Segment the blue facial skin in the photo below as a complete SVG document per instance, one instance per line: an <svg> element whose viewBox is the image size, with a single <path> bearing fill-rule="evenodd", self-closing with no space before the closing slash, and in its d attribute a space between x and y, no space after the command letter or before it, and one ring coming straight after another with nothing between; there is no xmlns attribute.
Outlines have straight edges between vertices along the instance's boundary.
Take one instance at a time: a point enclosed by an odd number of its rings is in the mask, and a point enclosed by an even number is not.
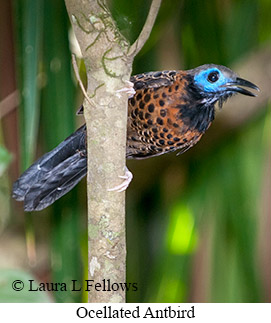
<svg viewBox="0 0 271 323"><path fill-rule="evenodd" d="M205 92L210 93L218 92L223 91L223 87L220 87L227 84L228 83L233 81L233 80L226 77L224 75L219 69L215 68L210 68L205 70L204 70L199 73L195 75L194 80L196 85ZM208 79L208 75L209 77L210 73L217 73L218 77L217 81L212 82Z"/></svg>

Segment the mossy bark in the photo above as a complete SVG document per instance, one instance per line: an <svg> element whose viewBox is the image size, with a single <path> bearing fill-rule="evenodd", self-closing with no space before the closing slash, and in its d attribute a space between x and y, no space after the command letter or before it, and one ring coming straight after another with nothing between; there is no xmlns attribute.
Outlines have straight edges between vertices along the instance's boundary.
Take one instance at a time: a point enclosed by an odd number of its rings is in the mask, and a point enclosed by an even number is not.
<svg viewBox="0 0 271 323"><path fill-rule="evenodd" d="M92 285L99 284L110 279L110 283L124 283L126 279L126 253L125 230L125 193L110 192L107 190L121 183L120 175L124 175L125 171L126 136L128 94L116 95L116 91L126 86L125 81L129 81L132 68L133 58L143 46L150 33L160 5L161 0L153 0L146 23L137 41L131 46L119 31L104 1L100 0L65 0L69 16L85 62L88 83L87 92L89 98L84 101L84 114L87 126L88 166L88 238L89 280L93 280ZM121 288L116 291L96 289L92 286L89 292L89 302L125 302L125 292Z"/></svg>

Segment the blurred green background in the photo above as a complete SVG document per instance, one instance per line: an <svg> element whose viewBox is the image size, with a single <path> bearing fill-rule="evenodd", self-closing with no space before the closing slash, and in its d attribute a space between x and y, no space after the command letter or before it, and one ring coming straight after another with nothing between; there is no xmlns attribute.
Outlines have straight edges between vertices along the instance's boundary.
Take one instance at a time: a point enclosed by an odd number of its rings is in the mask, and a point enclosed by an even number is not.
<svg viewBox="0 0 271 323"><path fill-rule="evenodd" d="M156 23L150 38L134 62L134 74L152 70L192 68L205 63L214 63L228 66L259 86L262 91L256 99L244 97L229 102L218 115L212 127L195 147L177 158L175 153L142 161L129 161L128 166L135 176L127 192L127 282L137 282L138 291L127 293L127 302L271 302L271 185L270 158L271 136L270 84L265 75L270 74L271 2L267 0L182 0L164 0ZM0 2L0 106L0 302L50 301L57 302L78 302L87 300L85 293L56 291L51 293L12 292L10 283L15 279L34 279L38 282L68 282L74 279L87 279L87 247L86 184L84 180L70 193L42 212L24 214L21 204L10 199L12 183L36 158L54 147L84 122L83 117L76 117L75 112L83 100L71 68L71 50L75 51L64 0L8 0ZM111 0L109 5L122 33L132 42L136 39L146 18L150 2L145 0Z"/></svg>

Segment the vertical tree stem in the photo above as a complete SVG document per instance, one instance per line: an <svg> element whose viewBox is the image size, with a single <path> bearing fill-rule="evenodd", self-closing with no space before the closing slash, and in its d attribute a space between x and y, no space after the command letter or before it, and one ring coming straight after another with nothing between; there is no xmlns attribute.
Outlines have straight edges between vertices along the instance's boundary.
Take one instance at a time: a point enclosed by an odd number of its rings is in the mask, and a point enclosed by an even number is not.
<svg viewBox="0 0 271 323"><path fill-rule="evenodd" d="M126 279L126 252L125 229L125 193L109 192L108 189L120 184L121 180L118 176L123 175L125 171L127 109L128 94L116 95L116 90L120 89L125 86L124 82L130 79L133 59L137 46L129 56L129 44L118 30L104 0L65 0L69 16L77 39L79 43L86 67L88 84L87 93L90 100L84 100L84 114L87 126L88 166L88 230L89 244L88 249L90 289L89 287L89 302L125 302L125 292L120 288L114 291L110 286L115 283L124 283ZM144 32L138 43L141 47L147 38ZM100 287L105 283L106 290ZM148 29L147 37L152 26L152 24ZM154 18L149 23L154 24Z"/></svg>

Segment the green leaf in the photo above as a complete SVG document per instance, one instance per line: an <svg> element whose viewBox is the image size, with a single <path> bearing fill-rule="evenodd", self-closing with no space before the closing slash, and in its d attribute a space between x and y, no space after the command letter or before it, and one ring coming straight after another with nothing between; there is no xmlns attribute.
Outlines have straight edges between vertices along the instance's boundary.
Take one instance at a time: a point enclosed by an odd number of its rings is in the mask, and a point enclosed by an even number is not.
<svg viewBox="0 0 271 323"><path fill-rule="evenodd" d="M40 83L38 78L40 57L42 52L41 49L43 25L43 0L29 0L21 1L14 1L15 9L15 24L16 34L17 64L20 90L21 92L20 121L21 130L20 128L22 149L22 168L24 169L30 165L34 158L36 148L38 127Z"/></svg>
<svg viewBox="0 0 271 323"><path fill-rule="evenodd" d="M1 177L7 168L10 162L12 157L11 157L10 153L6 150L4 146L0 145L0 177Z"/></svg>

